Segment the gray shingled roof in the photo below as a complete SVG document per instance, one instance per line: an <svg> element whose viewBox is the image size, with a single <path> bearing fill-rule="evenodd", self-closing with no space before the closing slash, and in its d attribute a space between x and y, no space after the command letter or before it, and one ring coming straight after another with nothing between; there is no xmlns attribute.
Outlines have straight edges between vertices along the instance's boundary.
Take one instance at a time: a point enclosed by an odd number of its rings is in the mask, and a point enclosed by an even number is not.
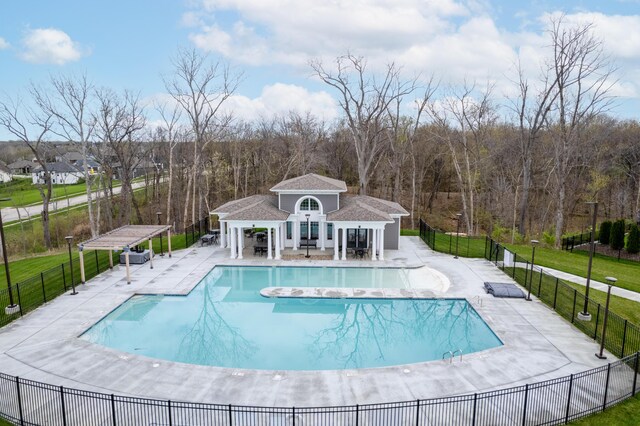
<svg viewBox="0 0 640 426"><path fill-rule="evenodd" d="M53 162L46 164L48 172L65 173L78 173L82 171L82 170L75 166L65 162ZM37 172L35 173L42 171L42 167L39 166L32 171Z"/></svg>
<svg viewBox="0 0 640 426"><path fill-rule="evenodd" d="M346 192L347 188L345 182L343 181L311 173L305 175L282 181L270 189L274 192L296 190L305 191L327 191Z"/></svg>
<svg viewBox="0 0 640 426"><path fill-rule="evenodd" d="M237 220L250 221L269 220L284 221L289 217L289 213L278 209L277 204L277 196L269 195L255 195L226 203L212 211L213 214L226 213L224 220Z"/></svg>
<svg viewBox="0 0 640 426"><path fill-rule="evenodd" d="M9 164L8 167L11 169L18 169L28 167L34 168L33 167L38 164L27 160L21 159Z"/></svg>
<svg viewBox="0 0 640 426"><path fill-rule="evenodd" d="M367 196L347 195L340 196L340 209L330 213L326 216L328 221L345 222L359 221L368 222L378 222L383 221L390 222L394 220L389 214L408 214L400 205L396 203Z"/></svg>

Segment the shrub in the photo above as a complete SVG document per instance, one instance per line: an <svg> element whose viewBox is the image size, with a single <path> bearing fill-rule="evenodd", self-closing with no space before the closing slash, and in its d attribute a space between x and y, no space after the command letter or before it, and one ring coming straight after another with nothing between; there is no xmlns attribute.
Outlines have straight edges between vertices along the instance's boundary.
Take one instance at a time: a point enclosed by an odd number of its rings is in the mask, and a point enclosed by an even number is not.
<svg viewBox="0 0 640 426"><path fill-rule="evenodd" d="M626 249L628 253L633 254L637 254L640 250L640 230L636 224L632 224L630 228L629 237L628 235Z"/></svg>
<svg viewBox="0 0 640 426"><path fill-rule="evenodd" d="M610 245L612 249L617 250L621 250L624 246L625 221L622 219L616 221L612 224L610 236Z"/></svg>
<svg viewBox="0 0 640 426"><path fill-rule="evenodd" d="M599 243L602 244L609 245L610 243L610 239L612 223L611 221L605 221L601 223L598 238Z"/></svg>
<svg viewBox="0 0 640 426"><path fill-rule="evenodd" d="M555 235L553 234L553 230L552 232L548 232L544 231L542 236L544 243L549 246L553 246L555 243Z"/></svg>

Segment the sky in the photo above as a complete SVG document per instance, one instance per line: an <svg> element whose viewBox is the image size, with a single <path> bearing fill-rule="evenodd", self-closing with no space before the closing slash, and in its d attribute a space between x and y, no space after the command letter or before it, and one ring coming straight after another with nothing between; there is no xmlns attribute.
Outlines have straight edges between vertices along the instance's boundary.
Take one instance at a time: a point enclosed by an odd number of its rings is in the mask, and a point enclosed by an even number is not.
<svg viewBox="0 0 640 426"><path fill-rule="evenodd" d="M466 82L492 83L498 102L513 92L514 64L519 60L534 78L545 56L548 16L563 12L567 22L590 22L617 69L612 93L618 98L610 114L622 118L639 119L640 113L640 0L584 0L549 1L469 0L133 0L88 1L84 0L5 0L0 5L0 97L25 96L31 83L45 84L50 75L86 75L95 86L138 92L146 104L167 97L162 77L172 76L172 59L179 48L194 48L216 61L227 62L233 71L243 73L242 83L227 105L237 118L250 120L295 111L310 111L328 122L340 116L340 110L334 92L312 75L309 60L320 59L329 67L335 58L348 52L365 57L372 73L381 70L390 62L397 64L407 78L435 76L441 85L460 85ZM0 140L11 138L7 132L0 129Z"/></svg>

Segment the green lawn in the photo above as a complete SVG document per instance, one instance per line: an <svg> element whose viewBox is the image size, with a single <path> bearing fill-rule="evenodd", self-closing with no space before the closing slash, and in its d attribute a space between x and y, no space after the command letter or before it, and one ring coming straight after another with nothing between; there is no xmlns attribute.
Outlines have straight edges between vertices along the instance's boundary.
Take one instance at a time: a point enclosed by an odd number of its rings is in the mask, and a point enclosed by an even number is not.
<svg viewBox="0 0 640 426"><path fill-rule="evenodd" d="M618 279L616 286L630 290L640 292L640 263L626 260L618 260L603 256L597 255L593 258L592 273L592 278L598 281L605 282L604 278L608 276L612 276ZM537 247L535 255L535 263L541 266L556 269L586 278L588 264L588 253L582 252L571 252L543 247ZM530 245L515 245L507 244L506 247L511 251L513 251L527 260L531 260L532 248Z"/></svg>
<svg viewBox="0 0 640 426"><path fill-rule="evenodd" d="M640 425L640 393L634 397L627 400L613 407L606 410L605 412L587 417L569 424L577 426L599 426L603 425L612 426L633 426Z"/></svg>
<svg viewBox="0 0 640 426"><path fill-rule="evenodd" d="M10 198L13 200L0 202L0 208L9 207L24 206L41 203L42 199L39 191L36 186L32 185L31 179L22 179L12 181L8 183L0 185L0 198ZM85 193L86 187L84 183L69 185L53 185L53 190L52 199L61 198Z"/></svg>

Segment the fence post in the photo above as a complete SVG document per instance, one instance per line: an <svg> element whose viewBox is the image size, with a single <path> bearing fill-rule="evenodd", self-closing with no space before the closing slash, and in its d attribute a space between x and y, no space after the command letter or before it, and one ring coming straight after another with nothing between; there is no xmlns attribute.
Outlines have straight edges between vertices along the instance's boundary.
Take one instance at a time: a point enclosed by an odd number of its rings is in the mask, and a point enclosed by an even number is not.
<svg viewBox="0 0 640 426"><path fill-rule="evenodd" d="M605 385L604 396L602 411L606 410L608 392L608 388L609 384L610 376L611 363L607 363L607 373Z"/></svg>
<svg viewBox="0 0 640 426"><path fill-rule="evenodd" d="M559 280L560 279L556 278L554 294L553 307L554 311L556 309L557 295Z"/></svg>
<svg viewBox="0 0 640 426"><path fill-rule="evenodd" d="M292 409L292 426L295 426L295 418L296 420L295 413L295 406L293 406ZM356 418L356 426L357 424L357 416Z"/></svg>
<svg viewBox="0 0 640 426"><path fill-rule="evenodd" d="M484 257L486 260L487 256L487 250L488 236L485 236L485 240L484 253Z"/></svg>
<svg viewBox="0 0 640 426"><path fill-rule="evenodd" d="M522 425L525 426L526 424L527 406L528 398L528 394L529 386L527 383L525 386L524 401L523 412Z"/></svg>
<svg viewBox="0 0 640 426"><path fill-rule="evenodd" d="M634 377L632 389L632 396L635 396L636 392L636 389L638 372L640 352L636 352L635 356L634 369Z"/></svg>
<svg viewBox="0 0 640 426"><path fill-rule="evenodd" d="M449 235L449 253L447 254L451 254L452 250L452 236L450 232Z"/></svg>
<svg viewBox="0 0 640 426"><path fill-rule="evenodd" d="M228 407L229 422L229 426L232 426L233 424L232 406L233 405L229 404Z"/></svg>
<svg viewBox="0 0 640 426"><path fill-rule="evenodd" d="M65 399L64 398L64 390L63 386L60 386L61 405L62 417L63 426L66 426L67 423L66 418Z"/></svg>
<svg viewBox="0 0 640 426"><path fill-rule="evenodd" d="M541 287L542 282L543 272L542 268L540 268L539 277L538 293L538 297L540 297Z"/></svg>
<svg viewBox="0 0 640 426"><path fill-rule="evenodd" d="M595 326L594 331L594 337L593 335L594 340L597 340L597 333L599 320L600 312L600 304L598 304Z"/></svg>
<svg viewBox="0 0 640 426"><path fill-rule="evenodd" d="M420 401L418 398L416 401L416 426L419 426L420 414Z"/></svg>
<svg viewBox="0 0 640 426"><path fill-rule="evenodd" d="M17 396L19 413L20 425L24 425L24 421L22 405L22 401L21 397L20 386L19 378L17 375L16 377Z"/></svg>
<svg viewBox="0 0 640 426"><path fill-rule="evenodd" d="M61 265L62 272L63 284L65 292L67 291L66 280L64 264L63 262Z"/></svg>
<svg viewBox="0 0 640 426"><path fill-rule="evenodd" d="M96 266L96 274L97 276L100 272L99 268L98 251L96 250L94 250Z"/></svg>
<svg viewBox="0 0 640 426"><path fill-rule="evenodd" d="M620 358L624 358L624 354L626 339L627 331L628 321L629 320L625 319L623 332L622 343L621 354Z"/></svg>
<svg viewBox="0 0 640 426"><path fill-rule="evenodd" d="M577 289L574 289L573 306L571 323L574 323L575 313L576 305L577 293Z"/></svg>
<svg viewBox="0 0 640 426"><path fill-rule="evenodd" d="M46 294L45 290L44 279L44 275L42 271L40 274L42 290L43 294L43 298L44 302L47 302Z"/></svg>
<svg viewBox="0 0 640 426"><path fill-rule="evenodd" d="M15 286L17 291L18 302L19 306L20 314L21 316L25 315L23 313L22 306L20 290L19 284L18 282Z"/></svg>
<svg viewBox="0 0 640 426"><path fill-rule="evenodd" d="M172 417L171 404L171 400L168 400L167 403L168 414L169 426L172 426Z"/></svg>
<svg viewBox="0 0 640 426"><path fill-rule="evenodd" d="M358 426L359 422L359 406L360 405L356 404L356 413L355 422L355 426Z"/></svg>
<svg viewBox="0 0 640 426"><path fill-rule="evenodd" d="M111 394L111 399L110 397L111 402L112 420L112 424L113 426L117 426L116 413L115 398L114 394Z"/></svg>
<svg viewBox="0 0 640 426"><path fill-rule="evenodd" d="M571 402L571 396L573 383L573 379L574 375L572 373L570 376L570 380L568 394L565 419L565 424L569 423L569 418Z"/></svg>
<svg viewBox="0 0 640 426"><path fill-rule="evenodd" d="M472 426L475 426L476 422L477 404L477 393L474 393L473 406L472 422Z"/></svg>
<svg viewBox="0 0 640 426"><path fill-rule="evenodd" d="M527 287L530 293L531 288L527 286L528 282L528 278L529 264L528 259L525 264L525 279L524 286L526 289Z"/></svg>

